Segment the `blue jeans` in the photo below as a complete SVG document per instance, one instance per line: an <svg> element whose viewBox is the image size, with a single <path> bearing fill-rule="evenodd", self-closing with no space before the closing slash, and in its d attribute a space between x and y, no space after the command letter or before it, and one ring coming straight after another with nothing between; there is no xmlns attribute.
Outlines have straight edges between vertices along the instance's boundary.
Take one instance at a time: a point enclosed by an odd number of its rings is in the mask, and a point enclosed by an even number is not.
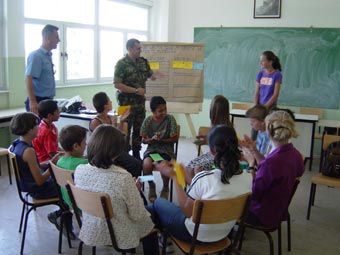
<svg viewBox="0 0 340 255"><path fill-rule="evenodd" d="M166 229L166 231L176 238L189 243L192 241L192 235L188 231L184 224L186 217L183 213L181 208L175 204L168 201L162 198L157 198L153 205L146 206L146 208L151 214L151 216L157 228L162 229Z"/></svg>

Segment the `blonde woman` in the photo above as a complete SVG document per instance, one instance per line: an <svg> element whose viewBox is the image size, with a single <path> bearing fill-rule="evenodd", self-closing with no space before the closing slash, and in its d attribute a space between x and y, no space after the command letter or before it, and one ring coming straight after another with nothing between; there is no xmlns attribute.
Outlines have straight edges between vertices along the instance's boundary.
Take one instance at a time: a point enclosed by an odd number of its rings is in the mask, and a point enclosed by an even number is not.
<svg viewBox="0 0 340 255"><path fill-rule="evenodd" d="M252 224L271 228L276 227L283 217L287 205L291 196L296 178L302 175L304 171L303 157L298 150L289 142L292 137L297 137L297 133L295 127L295 123L290 114L285 111L276 111L265 117L266 129L270 140L275 148L272 151L265 159L260 162L257 170L255 166L255 157L246 147L243 151L249 164L249 169L253 176L252 200L249 209L249 215L247 221Z"/></svg>

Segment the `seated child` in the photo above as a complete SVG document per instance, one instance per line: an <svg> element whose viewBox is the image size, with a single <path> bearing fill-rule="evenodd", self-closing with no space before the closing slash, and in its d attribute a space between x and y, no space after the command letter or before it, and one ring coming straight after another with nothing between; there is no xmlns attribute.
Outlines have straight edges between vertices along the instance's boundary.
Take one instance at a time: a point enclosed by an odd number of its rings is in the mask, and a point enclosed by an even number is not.
<svg viewBox="0 0 340 255"><path fill-rule="evenodd" d="M61 145L65 152L63 156L58 159L57 165L62 168L71 170L75 170L79 164L87 164L88 160L85 158L83 156L86 146L86 139L87 129L78 125L69 125L64 127L63 127L59 134L59 141ZM61 187L61 191L63 199L70 208L73 208L67 191L65 187ZM75 240L76 238L72 230L72 213L67 220L66 225L69 229L70 239Z"/></svg>
<svg viewBox="0 0 340 255"><path fill-rule="evenodd" d="M268 113L268 109L263 105L258 104L247 110L246 117L250 118L250 122L251 128L257 132L257 137L255 142L248 136L244 134L244 139L241 143L241 147L247 147L251 151L255 158L258 165L270 152L272 146L271 145L267 132L266 133L265 119Z"/></svg>
<svg viewBox="0 0 340 255"><path fill-rule="evenodd" d="M209 115L210 119L210 124L211 128L218 125L226 125L232 127L232 123L230 122L229 103L228 99L222 95L216 95L212 100L210 106L210 111ZM190 161L186 167L186 169L192 178L197 172L211 170L215 168L214 163L214 157L209 150L206 154L201 155Z"/></svg>
<svg viewBox="0 0 340 255"><path fill-rule="evenodd" d="M126 119L129 115L130 114L130 110L126 110L122 116L120 117L120 121L121 122L117 123L117 116L110 116L108 113L113 110L112 109L112 102L105 92L100 92L96 94L95 94L92 100L93 101L93 105L98 113L96 117L90 121L89 128L89 129L92 133L96 127L102 124L108 124L112 125L117 128L122 132L124 133L124 124Z"/></svg>
<svg viewBox="0 0 340 255"><path fill-rule="evenodd" d="M108 114L112 109L112 102L108 96L104 92L100 92L95 94L93 98L93 104L98 114L90 123L89 126L90 131L94 131L97 127L103 124L108 124L113 126L123 132L123 128L124 122L131 112L128 110L126 110L120 119L120 122L117 126L117 120L116 116L109 116ZM122 167L132 174L133 177L137 177L140 176L142 170L142 166L141 162L130 155L126 151L122 151L120 155L115 158L115 164Z"/></svg>
<svg viewBox="0 0 340 255"><path fill-rule="evenodd" d="M32 112L18 113L13 117L10 123L11 133L20 137L14 140L10 149L16 156L21 178L19 185L20 185L23 192L28 192L31 197L37 199L42 199L57 198L57 193L53 182L50 177L50 173L47 169L49 164L39 164L34 147L32 145L32 141L38 134L40 118ZM48 214L49 221L59 227L57 224L57 218L62 214L62 209ZM56 157L51 160L56 162Z"/></svg>
<svg viewBox="0 0 340 255"><path fill-rule="evenodd" d="M51 99L47 99L40 102L38 108L39 114L42 120L39 126L39 131L37 137L33 141L33 145L35 149L38 159L40 163L49 161L53 156L57 154L59 149L58 146L58 131L56 127L53 122L58 121L60 113L57 104L57 102Z"/></svg>
<svg viewBox="0 0 340 255"><path fill-rule="evenodd" d="M154 169L153 161L149 154L157 153L160 154L162 158L168 161L175 158L174 151L174 144L178 139L177 124L175 118L171 115L167 114L166 102L162 96L153 96L150 101L150 106L152 113L152 115L146 118L143 123L141 129L142 143L147 144L148 146L144 154L143 167L143 171L144 175L150 175ZM167 199L169 191L169 178L162 175L163 183L163 187L161 193L161 197ZM148 197L150 202L153 202L157 197L155 183L151 181L149 183L149 193Z"/></svg>
<svg viewBox="0 0 340 255"><path fill-rule="evenodd" d="M117 245L121 249L131 249L137 247L142 239L144 254L159 254L158 246L157 233L153 229L153 224L150 215L143 205L143 201L138 192L141 188L141 184L132 178L131 174L121 167L116 165L113 160L120 154L125 142L122 133L110 125L104 124L96 128L90 138L87 149L89 164L82 164L77 167L75 173L75 185L79 188L94 192L100 192L107 193L110 197L113 206L114 216L111 220L115 233ZM101 218L83 213L83 223L80 232L79 237L85 244L93 246L106 245L111 245L111 241L105 220Z"/></svg>
<svg viewBox="0 0 340 255"><path fill-rule="evenodd" d="M210 149L215 159L216 169L198 172L191 181L190 175L185 177L187 184L191 183L186 192L179 183L172 164L165 161L155 164L158 169L173 180L177 196L181 198L178 205L161 198L155 200L154 205L146 207L153 216L154 222L157 228L162 229L164 228L173 236L185 242L191 243L194 230L194 224L192 220L192 213L194 205L196 199L215 200L230 198L244 194L251 191L252 183L252 176L247 172L240 170L239 162L241 154L238 148L238 141L234 128L223 125L217 125L211 129L208 135L208 141ZM222 239L226 237L235 225L235 221L230 221L224 223L208 225L201 225L198 234L197 239L202 242L214 242Z"/></svg>

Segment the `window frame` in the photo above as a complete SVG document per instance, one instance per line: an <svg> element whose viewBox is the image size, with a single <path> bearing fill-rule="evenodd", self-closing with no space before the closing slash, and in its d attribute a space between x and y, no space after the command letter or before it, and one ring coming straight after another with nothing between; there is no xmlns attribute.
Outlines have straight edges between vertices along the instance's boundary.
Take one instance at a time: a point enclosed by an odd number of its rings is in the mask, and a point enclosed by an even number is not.
<svg viewBox="0 0 340 255"><path fill-rule="evenodd" d="M116 28L105 26L99 26L99 5L101 0L93 0L95 3L95 20L93 25L55 20L36 19L24 17L24 24L31 24L35 25L48 24L52 24L59 27L59 31L60 43L58 44L58 48L52 51L53 54L59 54L59 65L58 72L60 72L60 79L56 81L56 86L59 87L80 86L87 85L112 83L113 73L111 77L101 77L101 58L99 46L100 46L100 31L106 31L119 32L123 34L123 45L126 45L127 38L129 33L140 34L149 38L150 36L150 14L152 5L150 0L146 2L138 0L131 0L125 1L122 3L147 9L147 30L145 31L130 29ZM72 79L67 80L67 60L60 54L66 53L67 45L67 40L66 33L68 28L92 29L94 34L93 42L94 48L93 50L94 62L93 70L94 76L93 78ZM125 55L126 51L125 47L122 53L122 57ZM119 0L110 0L121 3L123 2ZM114 65L111 69L114 70ZM27 61L25 60L25 66Z"/></svg>
<svg viewBox="0 0 340 255"><path fill-rule="evenodd" d="M5 63L4 65L5 56L4 52L5 48L4 45L5 45L4 18L4 4L3 0L0 0L0 6L2 11L0 11L0 91L3 91L7 89L5 78Z"/></svg>

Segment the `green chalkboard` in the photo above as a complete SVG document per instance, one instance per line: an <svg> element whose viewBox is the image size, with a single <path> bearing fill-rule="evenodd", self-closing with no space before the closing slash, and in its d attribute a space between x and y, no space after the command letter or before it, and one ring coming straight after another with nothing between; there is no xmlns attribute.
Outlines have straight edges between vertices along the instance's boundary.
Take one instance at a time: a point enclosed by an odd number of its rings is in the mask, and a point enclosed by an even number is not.
<svg viewBox="0 0 340 255"><path fill-rule="evenodd" d="M205 44L204 80L204 98L211 98L217 94L222 94L232 101L252 102L255 88L255 78L260 69L259 59L262 52L266 50L271 50L281 59L283 82L279 99L279 104L297 106L328 108L339 108L340 89L340 29L331 28L222 28L194 28L194 42Z"/></svg>

